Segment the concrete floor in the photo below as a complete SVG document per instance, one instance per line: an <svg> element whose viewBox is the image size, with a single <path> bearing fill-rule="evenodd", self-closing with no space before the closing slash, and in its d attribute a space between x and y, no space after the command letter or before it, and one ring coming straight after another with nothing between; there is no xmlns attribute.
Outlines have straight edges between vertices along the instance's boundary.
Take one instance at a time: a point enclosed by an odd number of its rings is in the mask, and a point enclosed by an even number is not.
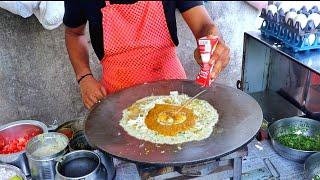
<svg viewBox="0 0 320 180"><path fill-rule="evenodd" d="M64 42L64 29L63 25L56 29L51 31L44 29L34 16L26 19L8 12L4 10L0 9L0 119L0 124L22 119L35 119L50 124L55 120L59 123L65 122L77 117L84 116L87 112L82 103L78 86L76 82L73 70L69 61ZM231 62L227 68L218 79L218 82L232 86L236 86L236 81L240 78L242 54L243 32L249 30L257 30L259 20L258 16L259 12L244 2L234 1L227 2L212 2L204 3L210 15L215 21L223 35L225 40L231 49ZM195 41L191 32L179 13L177 13L177 22L180 44L177 50L180 58L187 73L189 79L194 79L196 74L200 70L193 58L193 51L196 46ZM90 45L90 55L91 65L94 75L99 78L100 71L101 71L99 63Z"/></svg>

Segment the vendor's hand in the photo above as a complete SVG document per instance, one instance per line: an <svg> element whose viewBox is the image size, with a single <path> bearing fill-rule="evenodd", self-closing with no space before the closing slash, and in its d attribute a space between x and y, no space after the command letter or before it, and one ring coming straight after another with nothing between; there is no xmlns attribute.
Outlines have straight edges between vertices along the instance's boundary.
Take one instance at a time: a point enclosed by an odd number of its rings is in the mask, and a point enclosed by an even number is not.
<svg viewBox="0 0 320 180"><path fill-rule="evenodd" d="M80 87L82 99L84 104L86 108L91 109L94 104L96 104L96 103L107 95L105 88L103 87L101 83L100 83L92 76L88 76L86 77L80 81Z"/></svg>
<svg viewBox="0 0 320 180"><path fill-rule="evenodd" d="M228 65L230 58L230 50L223 40L224 39L219 39L219 41L215 50L213 53L212 57L210 60L210 64L214 64L214 68L212 72L211 73L211 79L215 80L221 71ZM202 63L200 53L197 47L194 52L194 57L198 64L201 66ZM209 37L211 36L210 34Z"/></svg>

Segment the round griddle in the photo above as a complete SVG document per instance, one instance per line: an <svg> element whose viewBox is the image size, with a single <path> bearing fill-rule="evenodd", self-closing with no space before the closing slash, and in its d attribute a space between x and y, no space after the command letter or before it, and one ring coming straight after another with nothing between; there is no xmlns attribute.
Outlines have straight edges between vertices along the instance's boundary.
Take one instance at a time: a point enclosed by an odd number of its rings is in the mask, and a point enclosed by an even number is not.
<svg viewBox="0 0 320 180"><path fill-rule="evenodd" d="M261 109L257 102L250 96L240 90L215 83L209 88L207 92L197 98L207 100L219 112L219 121L216 126L216 131L206 140L189 142L178 145L161 145L137 139L126 133L123 128L119 125L119 121L122 117L122 111L138 100L145 97L153 95L169 95L170 91L177 91L188 95L193 96L199 92L199 86L194 81L184 80L166 80L134 86L114 94L108 96L95 106L90 112L85 122L85 134L90 144L96 146L100 149L116 157L137 163L146 163L162 165L182 165L194 163L198 163L214 159L224 156L237 150L251 141L258 131L262 123L263 117Z"/></svg>

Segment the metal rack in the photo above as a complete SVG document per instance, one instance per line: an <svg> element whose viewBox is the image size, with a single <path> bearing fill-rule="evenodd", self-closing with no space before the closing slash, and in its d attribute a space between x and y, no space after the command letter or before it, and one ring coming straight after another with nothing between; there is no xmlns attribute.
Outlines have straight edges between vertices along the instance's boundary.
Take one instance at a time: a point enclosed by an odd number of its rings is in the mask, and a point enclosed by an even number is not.
<svg viewBox="0 0 320 180"><path fill-rule="evenodd" d="M200 163L189 165L173 167L175 166L165 166L161 167L159 166L141 165L137 164L137 168L141 179L184 179L196 179L200 177L206 179L221 179L232 178L235 180L240 180L242 172L242 158L248 155L248 147L246 146L239 150L226 156L220 158L216 160Z"/></svg>
<svg viewBox="0 0 320 180"><path fill-rule="evenodd" d="M270 122L283 118L297 116L306 116L317 119L320 119L320 50L310 50L303 52L294 53L280 42L278 40L262 36L260 32L246 32L244 35L244 43L242 69L242 75L241 80L237 82L238 88L253 96L259 103L263 111L265 119Z"/></svg>

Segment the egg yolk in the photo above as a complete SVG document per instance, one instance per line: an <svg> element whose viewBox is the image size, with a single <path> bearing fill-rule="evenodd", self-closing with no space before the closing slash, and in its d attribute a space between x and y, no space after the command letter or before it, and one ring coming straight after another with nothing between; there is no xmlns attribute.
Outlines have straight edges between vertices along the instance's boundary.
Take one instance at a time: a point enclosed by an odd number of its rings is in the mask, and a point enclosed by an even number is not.
<svg viewBox="0 0 320 180"><path fill-rule="evenodd" d="M196 117L193 112L193 111L187 108L184 108L180 109L181 106L172 105L166 104L156 104L155 107L150 110L147 115L145 119L145 123L148 128L157 132L163 135L170 136L174 136L180 132L186 131L187 130L194 126L196 121ZM178 112L176 111L181 110Z"/></svg>

